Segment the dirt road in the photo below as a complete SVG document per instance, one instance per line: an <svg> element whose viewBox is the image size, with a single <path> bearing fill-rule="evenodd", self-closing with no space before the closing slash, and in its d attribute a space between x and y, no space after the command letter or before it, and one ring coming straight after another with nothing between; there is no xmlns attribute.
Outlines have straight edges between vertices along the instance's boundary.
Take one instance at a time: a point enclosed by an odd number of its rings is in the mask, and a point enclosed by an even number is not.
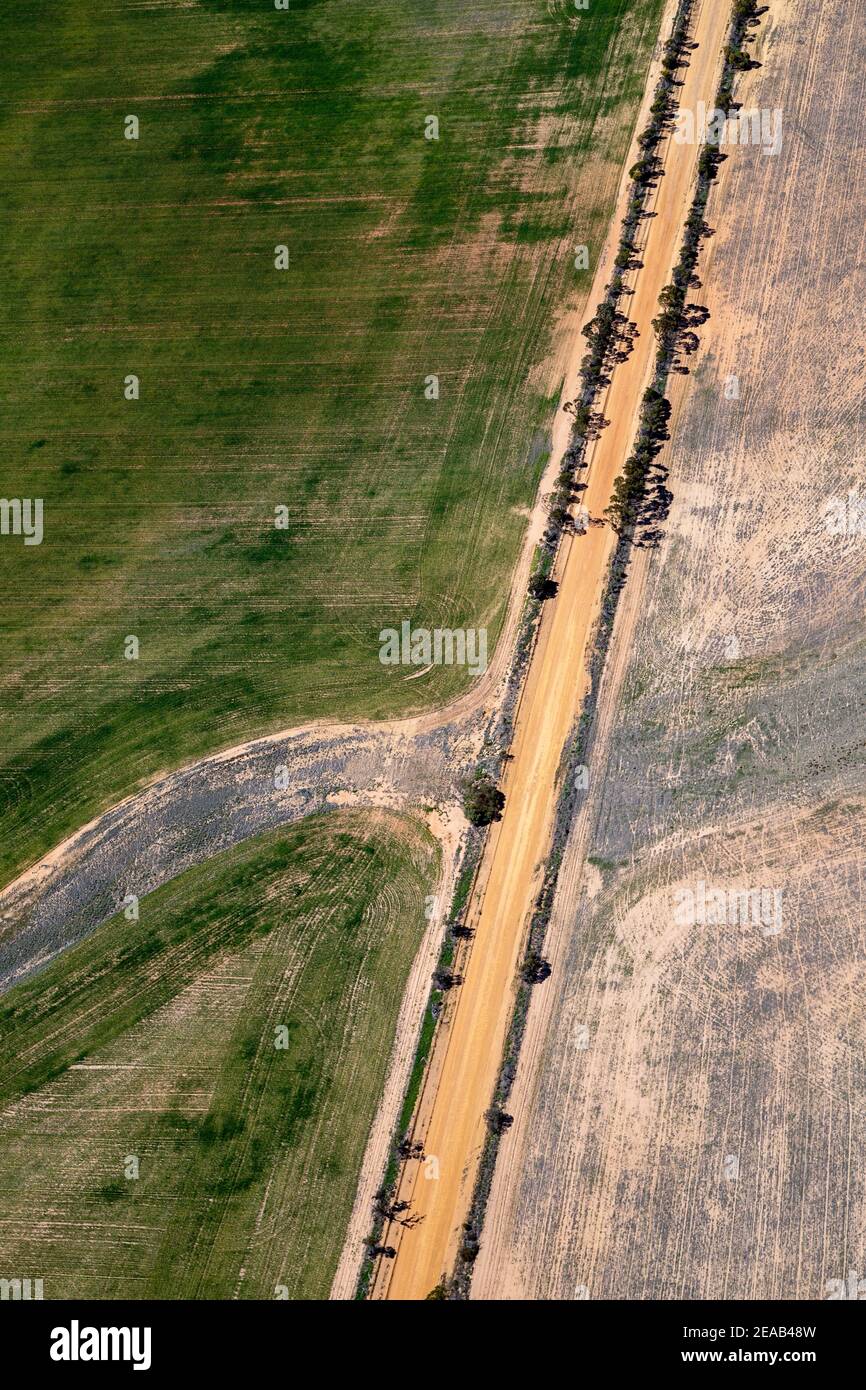
<svg viewBox="0 0 866 1390"><path fill-rule="evenodd" d="M398 1193L424 1221L411 1231L391 1226L384 1239L398 1250L394 1261L380 1261L373 1298L422 1300L454 1264L461 1225L467 1214L485 1131L483 1116L490 1103L513 1003L515 973L549 845L557 793L556 777L564 745L577 716L587 687L586 654L615 537L606 525L564 542L557 565L558 595L546 608L516 722L511 761L504 785L507 800L503 820L492 830L467 919L477 934L451 1016L441 1031L419 1104L415 1132L438 1165L410 1163L402 1171ZM693 189L697 147L670 142L654 208L657 215L646 222L644 261L626 310L641 334L629 359L617 369L603 410L612 423L594 447L584 501L593 517L601 514L632 443L641 396L651 372L655 349L652 325L661 288L669 279ZM729 15L727 5L703 0L692 29L698 46L685 73L680 104L693 109L698 99L713 104ZM596 277L592 303L599 301L609 272L610 245ZM615 226L620 226L625 190L619 198ZM655 68L650 74L648 92L657 80Z"/></svg>

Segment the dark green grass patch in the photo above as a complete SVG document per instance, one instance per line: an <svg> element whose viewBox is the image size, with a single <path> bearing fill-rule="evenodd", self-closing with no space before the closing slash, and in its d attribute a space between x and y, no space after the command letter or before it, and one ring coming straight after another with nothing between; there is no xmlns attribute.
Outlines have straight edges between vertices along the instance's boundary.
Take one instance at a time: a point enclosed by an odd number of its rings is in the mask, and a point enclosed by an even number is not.
<svg viewBox="0 0 866 1390"><path fill-rule="evenodd" d="M602 241L658 18L661 0L595 0L586 14L532 0L486 0L482 4L323 0L277 12L269 2L127 7L82 0L72 6L7 6L2 54L0 264L0 496L44 499L43 544L0 536L2 691L0 698L0 878L6 878L148 775L252 735L318 716L383 716L452 697L470 677L460 667L439 667L417 682L378 661L378 631L407 619L419 627L487 627L492 652L526 515L541 473L553 409L549 362L557 314L584 293ZM591 246L590 272L574 271L574 244ZM274 269L275 246L289 247L289 269ZM428 115L439 117L439 140L423 138ZM139 139L124 139L126 116L139 117ZM424 398L427 376L439 376L439 400ZM129 635L139 638L138 660L123 656ZM139 399L126 399L124 382L139 378ZM278 506L288 508L285 530L273 526Z"/></svg>

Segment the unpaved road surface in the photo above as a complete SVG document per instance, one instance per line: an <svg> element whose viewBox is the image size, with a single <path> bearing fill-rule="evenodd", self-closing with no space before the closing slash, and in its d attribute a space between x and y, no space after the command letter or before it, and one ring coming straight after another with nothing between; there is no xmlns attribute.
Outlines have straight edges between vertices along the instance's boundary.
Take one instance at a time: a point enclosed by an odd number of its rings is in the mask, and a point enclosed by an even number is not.
<svg viewBox="0 0 866 1390"><path fill-rule="evenodd" d="M409 1232L392 1224L384 1239L398 1250L395 1260L379 1262L373 1297L409 1300L424 1299L454 1264L461 1225L468 1211L485 1130L483 1117L491 1098L513 1004L514 984L522 943L548 851L556 802L556 777L564 746L587 689L586 655L614 542L612 531L597 526L563 544L555 574L560 587L556 599L547 604L518 715L505 787L506 807L502 821L492 829L467 919L477 934L452 1011L440 1033L418 1110L415 1133L438 1164L438 1178L427 1177L432 1165L405 1164L398 1193L424 1221ZM631 356L616 370L604 408L611 423L595 445L584 501L593 517L601 514L632 443L641 397L652 370L656 342L650 324L680 247L683 224L693 193L697 147L670 141L654 209L658 215L647 221L643 262L627 311L640 333ZM698 45L685 72L680 102L693 108L699 99L711 106L721 66L721 51L729 20L728 6L704 1L692 29ZM591 303L600 298L610 266L602 265Z"/></svg>

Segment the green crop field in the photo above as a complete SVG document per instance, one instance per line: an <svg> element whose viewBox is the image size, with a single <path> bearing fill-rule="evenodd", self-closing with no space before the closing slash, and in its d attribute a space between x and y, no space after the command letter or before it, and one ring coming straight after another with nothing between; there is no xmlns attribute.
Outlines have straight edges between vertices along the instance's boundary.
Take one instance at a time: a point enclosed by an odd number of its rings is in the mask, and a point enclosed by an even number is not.
<svg viewBox="0 0 866 1390"><path fill-rule="evenodd" d="M437 851L425 829L390 816L339 815L261 837L179 877L143 901L138 923L115 918L43 972L0 999L0 1273L44 1278L44 1297L271 1298L281 1284L292 1298L327 1298L351 1210L366 1139L382 1088L403 990L424 926L424 898L436 873ZM138 1160L138 1178L127 1176L131 1157Z"/></svg>
<svg viewBox="0 0 866 1390"><path fill-rule="evenodd" d="M590 277L574 270L575 245L599 254L662 0L594 0L586 13L561 0L292 0L286 12L267 0L115 5L96 0L47 6L27 0L3 6L0 253L0 497L43 499L42 544L0 534L2 693L0 697L0 882L148 776L208 751L315 716L382 715L444 700L469 679L466 670L443 666L416 683L378 661L378 631L406 619L427 626L487 627L493 648L526 515L540 478L558 385L555 328L559 311L580 305ZM277 269L275 247L287 247L288 269Z"/></svg>

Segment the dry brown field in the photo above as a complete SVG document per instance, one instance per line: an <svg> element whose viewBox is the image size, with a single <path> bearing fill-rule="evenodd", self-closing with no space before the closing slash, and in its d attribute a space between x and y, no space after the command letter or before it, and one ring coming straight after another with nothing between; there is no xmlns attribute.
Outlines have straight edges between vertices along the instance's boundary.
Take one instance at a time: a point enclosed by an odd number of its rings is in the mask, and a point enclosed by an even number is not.
<svg viewBox="0 0 866 1390"><path fill-rule="evenodd" d="M763 66L743 80L737 94L746 105L783 111L783 145L777 157L750 146L732 150L711 196L708 218L717 231L702 255L700 300L712 311L690 376L679 382L669 454L674 502L660 549L635 554L619 610L589 759L590 785L570 838L547 947L554 974L535 991L511 1109L516 1123L503 1139L473 1284L474 1299L827 1299L835 1281L866 1270L866 1171L862 1156L862 1118L866 1104L866 936L863 923L865 527L857 509L863 486L863 219L853 192L864 185L862 122L866 68L862 10L853 0L770 5L754 52ZM690 920L683 892L726 895ZM767 891L767 911L734 894Z"/></svg>

